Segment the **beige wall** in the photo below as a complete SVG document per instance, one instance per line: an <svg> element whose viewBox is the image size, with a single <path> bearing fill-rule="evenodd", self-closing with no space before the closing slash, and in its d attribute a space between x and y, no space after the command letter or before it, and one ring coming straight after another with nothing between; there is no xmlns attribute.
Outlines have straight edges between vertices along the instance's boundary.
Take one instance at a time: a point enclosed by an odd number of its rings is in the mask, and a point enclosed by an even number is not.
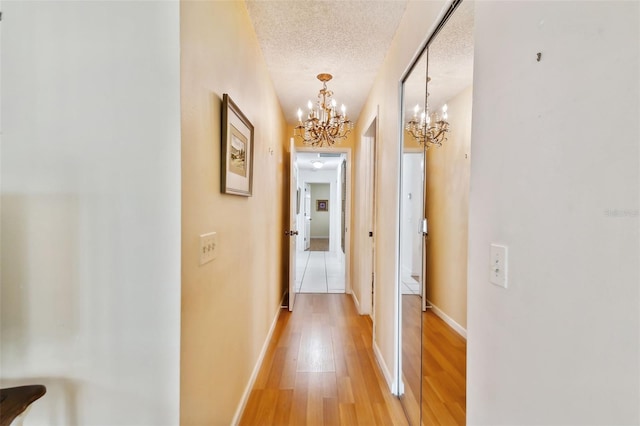
<svg viewBox="0 0 640 426"><path fill-rule="evenodd" d="M444 5L445 1L409 1L402 21L361 113L356 128L356 169L363 170L364 161L358 154L362 151L363 135L375 115L379 105L377 145L378 149L377 179L376 238L376 284L374 305L375 313L374 340L380 357L379 360L390 384L396 382L397 348L397 331L398 309L396 285L397 277L398 224L399 146L401 127L399 87L402 76L420 47L433 30L433 24ZM357 236L352 258L352 268L354 291L359 295L366 286L367 279L358 273L360 263L367 259L360 249L365 243L361 240L366 237L362 232ZM358 185L354 211L360 211L365 208L362 188ZM362 228L363 215L357 214L355 218L354 229Z"/></svg>
<svg viewBox="0 0 640 426"><path fill-rule="evenodd" d="M427 150L426 171L426 216L429 221L429 236L427 240L427 281L428 299L432 304L466 330L467 277L468 208L470 163L471 108L472 104L472 90L470 86L448 101L450 131L442 147L434 147Z"/></svg>
<svg viewBox="0 0 640 426"><path fill-rule="evenodd" d="M333 201L330 196L330 183L310 183L311 197L311 238L329 238L330 229L330 215L329 211L317 211L317 200L327 200L329 209L335 207Z"/></svg>
<svg viewBox="0 0 640 426"><path fill-rule="evenodd" d="M240 1L181 1L182 207L182 307L180 420L182 425L231 424L280 304L283 283L282 262L283 221L287 213L283 208L283 192L286 182L284 171L283 144L288 143L284 118L269 77L244 3ZM228 93L255 127L253 197L220 194L220 126L222 93ZM218 232L218 257L212 262L199 267L198 235L212 231Z"/></svg>

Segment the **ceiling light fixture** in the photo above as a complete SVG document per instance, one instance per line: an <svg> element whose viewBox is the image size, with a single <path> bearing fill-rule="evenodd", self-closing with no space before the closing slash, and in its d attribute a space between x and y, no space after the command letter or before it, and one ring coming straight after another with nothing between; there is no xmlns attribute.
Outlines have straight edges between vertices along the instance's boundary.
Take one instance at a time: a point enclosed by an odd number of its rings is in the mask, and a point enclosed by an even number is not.
<svg viewBox="0 0 640 426"><path fill-rule="evenodd" d="M419 119L418 114L420 108L418 104L414 109L414 117L406 123L405 130L412 135L419 144L424 145L427 149L431 146L442 146L442 142L447 141L446 134L449 130L448 116L446 103L442 108L442 114L435 113L431 113L427 110L422 112Z"/></svg>
<svg viewBox="0 0 640 426"><path fill-rule="evenodd" d="M347 119L346 112L346 106L342 105L339 112L336 108L337 102L332 98L333 92L327 89L327 81L332 80L332 74L322 73L316 77L323 83L323 87L319 92L315 110L313 103L309 100L308 105L309 111L306 120L302 120L302 110L298 109L297 113L298 117L298 124L295 128L294 132L294 136L298 137L304 144L315 146L331 146L340 140L345 138L354 126L352 122Z"/></svg>
<svg viewBox="0 0 640 426"><path fill-rule="evenodd" d="M322 168L324 164L323 162L318 160L315 160L311 162L311 163L314 169L320 169Z"/></svg>

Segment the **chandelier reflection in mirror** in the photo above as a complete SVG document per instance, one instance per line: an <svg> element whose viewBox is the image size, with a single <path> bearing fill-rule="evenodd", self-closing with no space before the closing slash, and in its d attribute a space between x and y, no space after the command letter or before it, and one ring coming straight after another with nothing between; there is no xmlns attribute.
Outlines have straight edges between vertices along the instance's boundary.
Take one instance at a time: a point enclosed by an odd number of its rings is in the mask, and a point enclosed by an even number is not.
<svg viewBox="0 0 640 426"><path fill-rule="evenodd" d="M422 112L418 118L420 106L416 105L414 109L414 114L411 120L407 122L405 129L416 141L427 149L431 146L435 146L442 147L442 142L447 141L446 134L449 130L448 116L447 111L447 105L444 103L441 114L435 113L430 113L428 109Z"/></svg>
<svg viewBox="0 0 640 426"><path fill-rule="evenodd" d="M340 110L337 110L335 99L332 99L333 92L327 89L327 81L332 80L332 75L324 73L317 75L318 80L323 81L323 88L319 91L316 109L310 100L308 103L308 112L307 117L303 122L302 117L302 110L298 109L297 113L298 117L298 124L294 130L294 136L298 137L304 144L315 146L331 146L347 136L354 126L352 122L348 120L346 113L346 108L343 103Z"/></svg>

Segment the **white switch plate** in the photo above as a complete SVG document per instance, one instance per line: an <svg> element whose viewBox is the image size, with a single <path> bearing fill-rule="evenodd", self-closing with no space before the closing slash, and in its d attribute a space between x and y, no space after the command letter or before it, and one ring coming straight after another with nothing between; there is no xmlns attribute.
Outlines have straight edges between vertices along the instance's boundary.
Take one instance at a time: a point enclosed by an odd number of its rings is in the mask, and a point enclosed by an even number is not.
<svg viewBox="0 0 640 426"><path fill-rule="evenodd" d="M217 255L217 232L212 232L210 233L200 235L200 265L203 265L215 259Z"/></svg>
<svg viewBox="0 0 640 426"><path fill-rule="evenodd" d="M508 268L507 270L508 262L507 255L508 251L506 246L495 244L491 244L490 249L490 282L500 287L507 288Z"/></svg>

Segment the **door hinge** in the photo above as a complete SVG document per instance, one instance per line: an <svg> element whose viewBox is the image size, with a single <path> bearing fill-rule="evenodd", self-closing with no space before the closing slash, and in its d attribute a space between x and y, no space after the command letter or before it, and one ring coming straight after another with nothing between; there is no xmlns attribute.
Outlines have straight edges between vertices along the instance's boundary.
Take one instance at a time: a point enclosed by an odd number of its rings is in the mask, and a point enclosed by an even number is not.
<svg viewBox="0 0 640 426"><path fill-rule="evenodd" d="M368 234L369 237L373 237L373 232L371 231L369 231Z"/></svg>

